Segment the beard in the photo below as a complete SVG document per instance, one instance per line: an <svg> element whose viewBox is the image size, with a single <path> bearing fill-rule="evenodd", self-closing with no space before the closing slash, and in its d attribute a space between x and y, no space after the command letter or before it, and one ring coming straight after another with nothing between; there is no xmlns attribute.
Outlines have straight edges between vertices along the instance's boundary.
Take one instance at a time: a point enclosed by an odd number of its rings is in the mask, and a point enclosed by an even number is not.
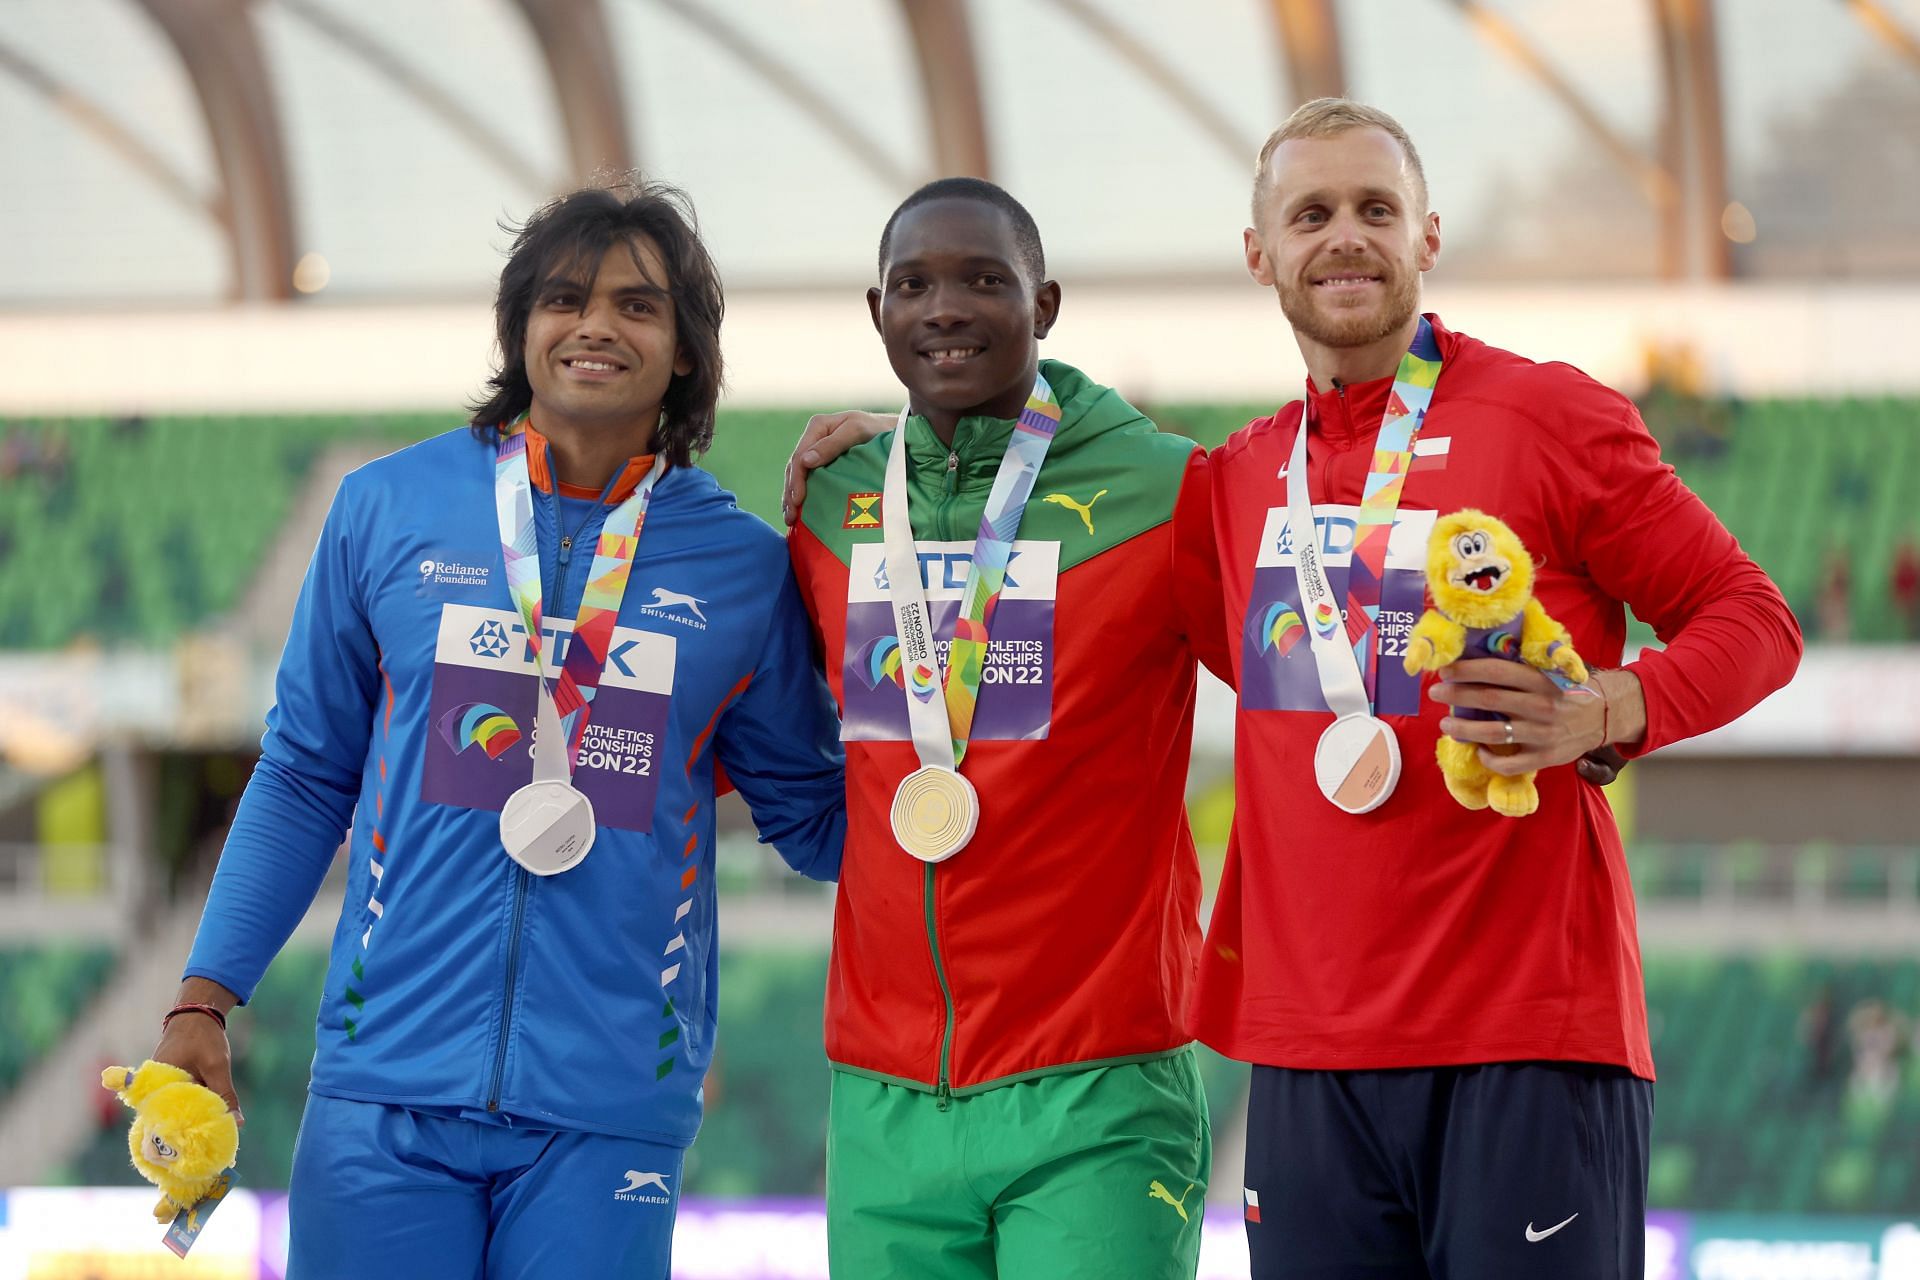
<svg viewBox="0 0 1920 1280"><path fill-rule="evenodd" d="M1282 282L1277 288L1283 313L1297 332L1326 348L1347 348L1365 346L1392 335L1417 313L1420 299L1420 277L1418 271L1396 271L1385 264L1367 264L1355 268L1380 275L1384 291L1382 300L1376 307L1334 308L1325 306L1312 283Z"/></svg>

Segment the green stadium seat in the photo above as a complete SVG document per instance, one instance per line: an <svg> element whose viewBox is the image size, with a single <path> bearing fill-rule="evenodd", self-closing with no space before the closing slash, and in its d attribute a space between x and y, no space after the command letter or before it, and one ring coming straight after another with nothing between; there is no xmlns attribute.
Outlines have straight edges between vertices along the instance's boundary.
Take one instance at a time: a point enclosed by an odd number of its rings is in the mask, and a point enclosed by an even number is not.
<svg viewBox="0 0 1920 1280"><path fill-rule="evenodd" d="M0 614L0 648L58 648L84 633L105 644L163 645L232 608L240 599L321 451L342 440L396 447L458 425L461 415L452 408L445 414L158 418L136 422L84 419L0 423L0 433L21 432L65 445L65 460L44 480L0 485L0 600L21 602ZM1920 401L1883 398L1862 400L1765 399L1732 406L1724 446L1672 453L1681 474L1780 584L1794 608L1811 623L1828 556L1844 540L1852 557L1853 636L1863 642L1899 638L1887 583L1899 539L1920 534ZM747 509L778 525L782 466L811 409L723 408L705 464ZM1276 405L1141 404L1162 427L1212 446ZM85 592L45 590L46 580L67 582L89 565L98 567ZM167 573L128 572L126 566L153 566L156 548L166 549ZM1644 643L1652 633L1636 621L1632 635Z"/></svg>
<svg viewBox="0 0 1920 1280"><path fill-rule="evenodd" d="M7 1031L0 1039L0 1095L10 1090L41 1055L57 1044L78 1011L85 1008L111 973L116 955L110 947L77 943L59 943L0 949L0 1023Z"/></svg>

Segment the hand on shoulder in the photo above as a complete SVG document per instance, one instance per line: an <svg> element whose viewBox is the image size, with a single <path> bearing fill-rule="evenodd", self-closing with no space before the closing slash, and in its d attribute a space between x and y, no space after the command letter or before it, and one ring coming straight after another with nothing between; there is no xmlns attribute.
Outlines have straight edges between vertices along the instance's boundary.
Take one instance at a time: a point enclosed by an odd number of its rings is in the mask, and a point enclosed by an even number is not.
<svg viewBox="0 0 1920 1280"><path fill-rule="evenodd" d="M804 504L809 471L828 464L851 449L876 437L892 427L896 419L894 415L851 410L811 416L787 464L783 497L783 517L788 527L797 523Z"/></svg>

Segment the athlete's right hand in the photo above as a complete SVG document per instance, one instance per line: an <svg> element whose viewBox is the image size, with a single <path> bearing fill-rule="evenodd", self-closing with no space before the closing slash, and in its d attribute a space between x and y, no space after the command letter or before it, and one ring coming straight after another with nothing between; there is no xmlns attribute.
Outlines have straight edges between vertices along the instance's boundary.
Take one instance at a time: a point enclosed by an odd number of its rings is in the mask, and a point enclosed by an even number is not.
<svg viewBox="0 0 1920 1280"><path fill-rule="evenodd" d="M174 1016L166 1023L161 1038L150 1056L155 1061L168 1063L188 1071L195 1080L222 1098L240 1127L246 1123L232 1080L231 1049L225 1029L206 1013L187 1011ZM213 1003L204 991L183 994L182 1003ZM217 1003L224 1005L233 999L231 994L209 983L209 987L227 998ZM205 979L188 979L189 984L203 983Z"/></svg>
<svg viewBox="0 0 1920 1280"><path fill-rule="evenodd" d="M1628 763L1627 758L1611 745L1597 748L1575 762L1578 775L1583 779L1596 785L1603 786L1611 784Z"/></svg>
<svg viewBox="0 0 1920 1280"><path fill-rule="evenodd" d="M808 471L828 464L852 448L876 437L892 427L896 419L894 415L857 411L842 411L811 417L787 465L783 498L783 516L789 527L797 522L804 503Z"/></svg>

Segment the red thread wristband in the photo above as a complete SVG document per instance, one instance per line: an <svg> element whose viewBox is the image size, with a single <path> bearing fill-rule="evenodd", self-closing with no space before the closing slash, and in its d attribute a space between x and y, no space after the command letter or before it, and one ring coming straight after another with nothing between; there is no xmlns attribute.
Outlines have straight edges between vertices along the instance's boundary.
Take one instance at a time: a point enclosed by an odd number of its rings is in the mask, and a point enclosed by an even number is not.
<svg viewBox="0 0 1920 1280"><path fill-rule="evenodd" d="M163 1033L173 1018L185 1013L200 1013L212 1018L224 1032L227 1026L226 1014L215 1006L203 1003L182 1003L171 1008L162 1020Z"/></svg>

